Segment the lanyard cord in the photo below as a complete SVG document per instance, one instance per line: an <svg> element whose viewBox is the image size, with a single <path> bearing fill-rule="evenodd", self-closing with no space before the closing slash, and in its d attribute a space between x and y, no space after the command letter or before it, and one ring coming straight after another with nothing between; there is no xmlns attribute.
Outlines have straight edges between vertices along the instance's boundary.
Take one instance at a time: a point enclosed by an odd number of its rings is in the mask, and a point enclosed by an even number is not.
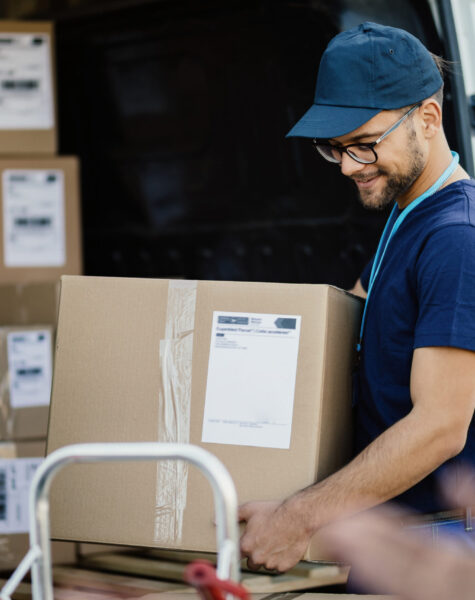
<svg viewBox="0 0 475 600"><path fill-rule="evenodd" d="M431 187L413 201L397 216L397 204L395 203L379 242L371 271L367 295L360 330L359 340L357 346L357 351L360 352L361 348L367 309L372 289L381 267L386 251L391 240L408 215L427 198L437 191L453 173L459 162L459 156L456 152L452 151L452 161L448 167Z"/></svg>

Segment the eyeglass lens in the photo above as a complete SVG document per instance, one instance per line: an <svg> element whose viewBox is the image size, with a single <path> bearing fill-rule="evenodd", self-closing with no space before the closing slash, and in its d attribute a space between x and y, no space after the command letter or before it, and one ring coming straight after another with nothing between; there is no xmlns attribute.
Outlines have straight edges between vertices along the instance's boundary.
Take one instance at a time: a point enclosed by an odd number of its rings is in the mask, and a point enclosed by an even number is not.
<svg viewBox="0 0 475 600"><path fill-rule="evenodd" d="M376 161L376 156L372 148L364 145L353 145L346 147L346 152L355 160L362 163L372 163ZM316 144L315 146L319 153L328 161L336 163L341 163L342 159L343 150L335 146L328 144Z"/></svg>

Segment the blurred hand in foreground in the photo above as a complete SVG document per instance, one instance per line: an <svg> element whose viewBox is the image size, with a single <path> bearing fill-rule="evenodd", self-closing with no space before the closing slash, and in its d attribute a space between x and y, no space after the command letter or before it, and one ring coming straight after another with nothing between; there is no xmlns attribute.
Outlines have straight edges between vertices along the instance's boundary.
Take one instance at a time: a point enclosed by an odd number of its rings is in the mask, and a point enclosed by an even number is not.
<svg viewBox="0 0 475 600"><path fill-rule="evenodd" d="M414 530L402 529L400 520L404 515L396 508L382 507L339 522L322 529L322 533L327 544L336 559L352 566L352 577L356 584L376 592L383 590L387 593L396 594L408 600L472 600L475 595L475 553L454 540L441 538L437 546L430 543ZM475 502L475 473L468 471L461 476L459 472L448 475L443 483L443 494L453 506L472 506Z"/></svg>

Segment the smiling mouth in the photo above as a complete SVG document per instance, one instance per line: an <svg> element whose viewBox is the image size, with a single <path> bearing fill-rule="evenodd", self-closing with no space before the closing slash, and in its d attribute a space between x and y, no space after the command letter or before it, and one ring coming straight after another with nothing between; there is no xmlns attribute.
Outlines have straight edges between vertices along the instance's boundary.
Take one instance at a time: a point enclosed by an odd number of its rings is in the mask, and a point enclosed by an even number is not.
<svg viewBox="0 0 475 600"><path fill-rule="evenodd" d="M375 174L375 175L371 177L367 177L363 179L359 178L353 178L354 181L358 187L363 188L369 187L379 178L380 174Z"/></svg>

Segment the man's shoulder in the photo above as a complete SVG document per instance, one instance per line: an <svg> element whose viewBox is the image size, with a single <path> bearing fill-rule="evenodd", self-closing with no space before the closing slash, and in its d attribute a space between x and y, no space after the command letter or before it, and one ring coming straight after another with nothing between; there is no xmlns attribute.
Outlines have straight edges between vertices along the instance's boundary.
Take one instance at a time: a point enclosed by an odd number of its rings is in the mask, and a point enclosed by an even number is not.
<svg viewBox="0 0 475 600"><path fill-rule="evenodd" d="M454 225L465 226L470 228L475 227L475 180L471 179L467 179L457 181L444 188L434 195L434 200L430 207L429 229L435 231L442 227Z"/></svg>

